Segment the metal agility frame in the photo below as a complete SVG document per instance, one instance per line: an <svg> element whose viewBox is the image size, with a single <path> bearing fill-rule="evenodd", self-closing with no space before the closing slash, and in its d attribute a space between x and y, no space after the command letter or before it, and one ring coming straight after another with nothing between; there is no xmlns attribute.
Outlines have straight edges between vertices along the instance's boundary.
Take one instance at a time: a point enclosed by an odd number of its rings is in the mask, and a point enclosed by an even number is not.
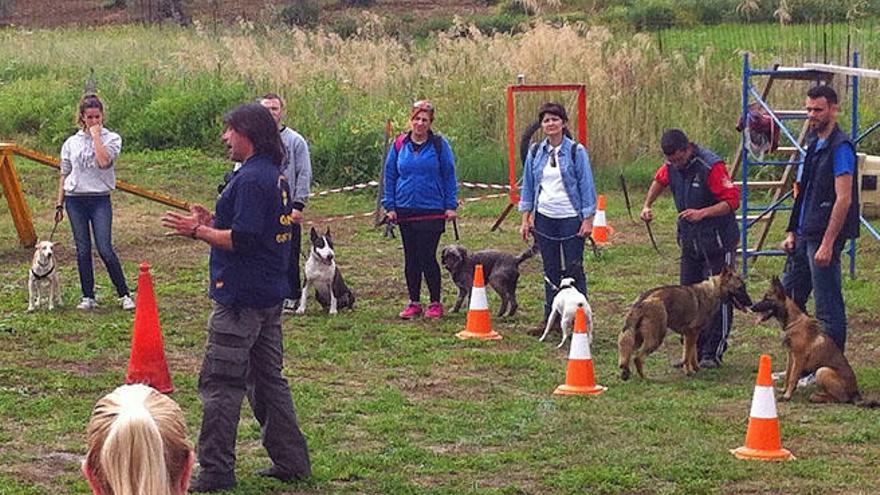
<svg viewBox="0 0 880 495"><path fill-rule="evenodd" d="M769 205L749 206L749 179L748 174L750 166L782 166L797 165L798 176L802 168L806 152L801 143L786 127L782 121L788 118L806 118L790 112L775 110L767 103L767 92L761 95L750 82L752 77L763 76L779 79L791 79L809 81L826 81L835 74L851 77L851 137L856 148L861 140L880 127L880 120L870 126L863 132L859 133L859 79L863 77L880 78L880 71L858 68L859 54L854 51L851 66L843 66L813 63L806 63L801 67L775 67L771 69L752 69L749 62L749 53L744 54L743 61L741 115L743 123L747 120L750 101L755 101L768 113L799 156L800 160L767 161L751 160L744 133L740 150L742 164L741 173L742 186L741 195L741 237L742 275L747 276L749 259L757 256L786 254L780 249L750 250L748 242L749 229L766 216L781 210L790 210L792 206L783 204L792 197L794 191L790 190ZM847 251L850 257L849 267L851 276L855 277L856 261L856 242L853 238ZM868 220L861 216L861 223L875 239L880 240L880 233ZM756 217L749 217L748 212L761 211Z"/></svg>
<svg viewBox="0 0 880 495"><path fill-rule="evenodd" d="M517 139L515 93L524 92L573 91L577 92L577 140L586 147L588 143L586 97L586 85L582 84L517 84L508 86L506 94L507 110L508 171L509 189L509 202L490 230L495 231L518 202L520 198L517 175Z"/></svg>

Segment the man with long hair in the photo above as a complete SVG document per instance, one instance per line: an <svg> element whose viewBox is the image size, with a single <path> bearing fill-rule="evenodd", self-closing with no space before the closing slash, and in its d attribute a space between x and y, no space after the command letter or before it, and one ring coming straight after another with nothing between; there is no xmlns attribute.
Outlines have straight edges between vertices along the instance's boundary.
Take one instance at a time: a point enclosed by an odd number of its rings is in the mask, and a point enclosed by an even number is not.
<svg viewBox="0 0 880 495"><path fill-rule="evenodd" d="M199 381L199 391L203 405L203 420L197 450L201 471L190 487L190 492L211 492L235 487L235 443L242 399L246 394L261 428L263 443L274 465L259 474L287 481L309 477L311 470L306 440L299 428L288 383L281 373L283 355L281 325L282 302L289 290L287 278L292 222L290 193L286 178L279 167L285 157L276 124L268 109L256 103L237 106L224 117L225 129L222 138L229 150L229 158L242 164L218 198L214 215L200 205L194 205L189 216L168 211L161 219L172 235L184 235L210 244L210 295L214 302L208 325L208 341Z"/></svg>

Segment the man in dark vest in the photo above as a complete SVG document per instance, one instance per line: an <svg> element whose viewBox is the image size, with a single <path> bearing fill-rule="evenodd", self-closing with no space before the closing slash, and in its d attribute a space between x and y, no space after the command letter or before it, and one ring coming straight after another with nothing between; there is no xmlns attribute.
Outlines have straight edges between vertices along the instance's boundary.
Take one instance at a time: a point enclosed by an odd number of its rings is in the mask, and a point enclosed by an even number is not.
<svg viewBox="0 0 880 495"><path fill-rule="evenodd" d="M782 281L786 290L800 307L804 308L811 291L815 297L815 313L827 333L843 352L845 344L847 328L841 281L841 253L847 240L859 237L859 208L855 149L848 136L837 126L838 96L830 86L814 86L807 92L806 105L810 128L806 137L807 153L796 189L797 193L782 247L788 254Z"/></svg>
<svg viewBox="0 0 880 495"><path fill-rule="evenodd" d="M644 222L653 221L652 204L668 185L671 189L678 213L677 228L677 238L681 248L680 269L680 284L687 285L698 283L720 272L725 265L732 265L739 237L739 231L735 219L735 212L739 206L740 191L731 181L724 161L717 154L690 141L681 129L669 129L661 136L661 145L666 161L658 168L648 192L640 216ZM701 332L698 342L699 367L709 369L719 367L727 345L727 338L732 322L732 306L725 302L710 325Z"/></svg>

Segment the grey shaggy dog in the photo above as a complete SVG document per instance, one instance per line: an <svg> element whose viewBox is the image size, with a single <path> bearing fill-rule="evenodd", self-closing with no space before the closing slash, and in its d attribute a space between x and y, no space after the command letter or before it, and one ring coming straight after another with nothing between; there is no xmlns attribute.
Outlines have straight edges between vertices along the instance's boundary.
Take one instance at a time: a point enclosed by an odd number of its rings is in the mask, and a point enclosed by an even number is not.
<svg viewBox="0 0 880 495"><path fill-rule="evenodd" d="M492 249L470 252L461 245L449 245L444 247L441 253L442 264L451 275L453 281L460 291L452 311L457 312L470 294L473 284L474 267L478 264L482 265L486 285L491 286L503 300L497 316L513 316L518 308L516 297L516 291L519 274L519 265L524 261L534 256L538 250L534 244L517 256Z"/></svg>

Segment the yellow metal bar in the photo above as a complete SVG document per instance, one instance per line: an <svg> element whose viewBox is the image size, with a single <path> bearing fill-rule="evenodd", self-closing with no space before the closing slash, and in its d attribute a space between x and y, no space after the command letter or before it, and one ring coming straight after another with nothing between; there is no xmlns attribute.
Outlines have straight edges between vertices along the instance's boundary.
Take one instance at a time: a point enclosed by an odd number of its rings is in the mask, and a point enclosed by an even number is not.
<svg viewBox="0 0 880 495"><path fill-rule="evenodd" d="M132 183L117 179L117 189L129 193L142 197L146 199L180 209L185 210L189 209L190 203L184 200L169 195L144 188ZM0 143L0 153L14 153L40 163L56 168L60 167L60 160L53 156L47 155L37 151L21 147L11 143Z"/></svg>
<svg viewBox="0 0 880 495"><path fill-rule="evenodd" d="M23 246L30 247L35 246L37 239L30 211L23 194L20 182L13 164L11 149L2 148L0 152L0 183L4 192L20 242Z"/></svg>

